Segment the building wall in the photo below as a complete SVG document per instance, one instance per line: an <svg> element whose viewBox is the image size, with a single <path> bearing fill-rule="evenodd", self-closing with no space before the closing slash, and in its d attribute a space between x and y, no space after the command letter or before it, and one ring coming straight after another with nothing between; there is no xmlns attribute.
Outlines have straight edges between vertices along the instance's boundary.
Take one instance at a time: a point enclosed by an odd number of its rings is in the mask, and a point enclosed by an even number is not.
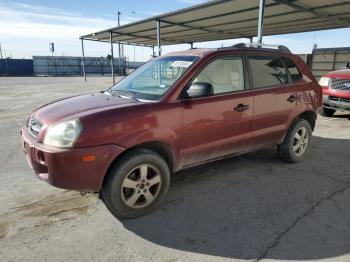
<svg viewBox="0 0 350 262"><path fill-rule="evenodd" d="M0 76L22 76L35 75L54 76L77 75L83 75L82 58L80 57L48 56L34 56L33 59L0 59ZM346 47L344 48L336 48L314 49L312 54L301 54L299 55L309 66L312 70L318 80L321 76L330 71L336 70L344 66L348 62L350 62L350 47ZM87 75L98 75L111 74L111 69L110 62L107 58L97 57L85 57L85 70ZM141 66L144 62L127 62L123 59L114 58L114 71L116 75L122 74L123 75Z"/></svg>
<svg viewBox="0 0 350 262"><path fill-rule="evenodd" d="M0 76L29 76L33 75L34 71L33 64L33 60L31 59L13 59L8 58L4 59L0 59Z"/></svg>
<svg viewBox="0 0 350 262"><path fill-rule="evenodd" d="M53 56L33 56L34 72L35 75L65 76L66 75L83 75L83 62L81 57L75 57ZM98 75L111 74L111 67L110 62L107 58L91 57L85 57L85 70L86 74L94 75ZM116 58L114 60L114 73L118 75L125 74L126 67L125 60Z"/></svg>
<svg viewBox="0 0 350 262"><path fill-rule="evenodd" d="M309 65L312 70L314 75L318 79L324 75L325 73L339 69L345 66L350 60L350 47L343 48L330 48L318 49L314 49L312 54L309 60Z"/></svg>

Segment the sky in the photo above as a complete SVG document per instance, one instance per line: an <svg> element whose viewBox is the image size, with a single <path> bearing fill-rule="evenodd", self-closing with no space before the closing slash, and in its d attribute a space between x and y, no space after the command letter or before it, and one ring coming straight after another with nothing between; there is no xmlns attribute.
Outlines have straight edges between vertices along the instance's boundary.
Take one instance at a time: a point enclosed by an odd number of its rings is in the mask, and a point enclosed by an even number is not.
<svg viewBox="0 0 350 262"><path fill-rule="evenodd" d="M121 25L166 12L172 11L206 1L202 0L111 0L88 1L78 0L61 0L57 1L33 0L20 0L16 1L0 0L0 39L3 55L15 58L30 58L36 55L50 55L49 48L49 42L55 42L55 55L76 56L81 56L81 44L79 36L117 26L117 11L121 11ZM282 44L287 46L295 53L311 53L314 43L317 43L319 48L334 47L343 47L350 44L350 28L341 29L265 37L263 41L270 44ZM125 46L125 54L130 61L147 61L151 55L151 49L146 47L136 47L134 57L134 47ZM108 44L85 41L85 56L107 56L110 48ZM200 43L194 43L195 47L213 47L229 46L241 42L247 42L247 39L238 39ZM188 49L190 45L178 45L162 47L163 53L180 50Z"/></svg>

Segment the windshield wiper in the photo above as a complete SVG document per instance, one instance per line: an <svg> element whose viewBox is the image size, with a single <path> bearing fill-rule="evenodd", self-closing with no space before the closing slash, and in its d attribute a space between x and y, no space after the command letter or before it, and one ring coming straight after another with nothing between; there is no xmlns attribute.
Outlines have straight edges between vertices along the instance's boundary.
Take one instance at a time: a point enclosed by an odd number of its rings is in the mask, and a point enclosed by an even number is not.
<svg viewBox="0 0 350 262"><path fill-rule="evenodd" d="M121 97L125 97L126 94L126 97L132 98L136 99L135 94L133 92L126 90L121 89L119 90L111 90L113 89L109 90L113 93L111 94L119 93L119 95L117 96ZM124 96L120 95L120 93L124 94Z"/></svg>

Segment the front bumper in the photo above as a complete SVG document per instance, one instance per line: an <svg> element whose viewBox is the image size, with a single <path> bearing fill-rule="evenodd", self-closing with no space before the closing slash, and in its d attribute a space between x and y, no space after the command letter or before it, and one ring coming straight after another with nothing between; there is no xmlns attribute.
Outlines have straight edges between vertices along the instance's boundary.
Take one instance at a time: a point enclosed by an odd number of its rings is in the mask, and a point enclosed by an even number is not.
<svg viewBox="0 0 350 262"><path fill-rule="evenodd" d="M116 157L117 157L125 150L117 145L106 145L96 146L74 149L62 149L49 147L37 142L29 133L26 127L21 128L21 137L23 149L25 153L28 164L34 171L38 178L56 187L60 188L80 191L85 192L96 192L100 191L104 177L110 165ZM95 161L84 162L83 157L87 155L95 155Z"/></svg>
<svg viewBox="0 0 350 262"><path fill-rule="evenodd" d="M350 111L350 99L341 98L333 96L325 95L324 93L323 98L323 105L324 107L333 109L338 110L345 110Z"/></svg>

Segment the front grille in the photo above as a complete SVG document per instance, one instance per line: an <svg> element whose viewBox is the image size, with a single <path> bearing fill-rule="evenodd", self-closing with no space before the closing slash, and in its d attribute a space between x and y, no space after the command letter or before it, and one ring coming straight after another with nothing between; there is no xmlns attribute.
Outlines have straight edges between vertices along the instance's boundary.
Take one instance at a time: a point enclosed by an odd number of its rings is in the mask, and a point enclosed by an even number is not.
<svg viewBox="0 0 350 262"><path fill-rule="evenodd" d="M350 91L350 79L338 79L332 78L331 81L330 85L331 89L338 90L346 91Z"/></svg>
<svg viewBox="0 0 350 262"><path fill-rule="evenodd" d="M330 95L329 100L334 101L342 102L349 103L350 103L350 99L344 98L342 98L331 96Z"/></svg>
<svg viewBox="0 0 350 262"><path fill-rule="evenodd" d="M42 125L42 123L40 121L33 117L32 116L29 120L28 124L28 128L29 132L32 136L36 138L41 129Z"/></svg>

